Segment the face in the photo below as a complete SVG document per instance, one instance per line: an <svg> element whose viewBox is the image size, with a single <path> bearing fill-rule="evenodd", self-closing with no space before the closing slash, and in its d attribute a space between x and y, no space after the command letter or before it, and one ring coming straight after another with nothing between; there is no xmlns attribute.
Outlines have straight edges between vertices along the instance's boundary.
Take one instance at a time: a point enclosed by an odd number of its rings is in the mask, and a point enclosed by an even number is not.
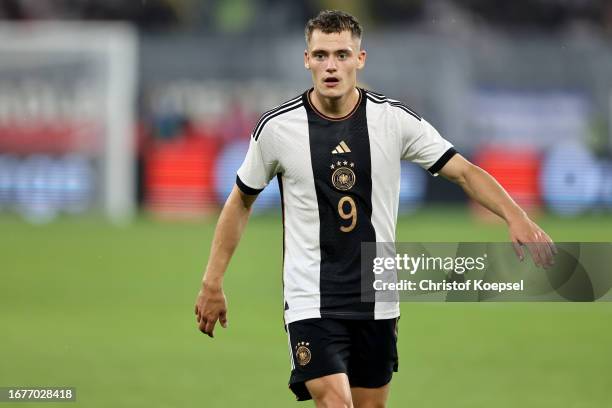
<svg viewBox="0 0 612 408"><path fill-rule="evenodd" d="M339 33L332 33L326 34L319 30L313 30L304 58L305 67L311 71L315 91L321 96L329 98L340 98L352 92L357 82L357 71L364 67L367 52L360 50L360 40L353 37L350 31L343 31Z"/></svg>

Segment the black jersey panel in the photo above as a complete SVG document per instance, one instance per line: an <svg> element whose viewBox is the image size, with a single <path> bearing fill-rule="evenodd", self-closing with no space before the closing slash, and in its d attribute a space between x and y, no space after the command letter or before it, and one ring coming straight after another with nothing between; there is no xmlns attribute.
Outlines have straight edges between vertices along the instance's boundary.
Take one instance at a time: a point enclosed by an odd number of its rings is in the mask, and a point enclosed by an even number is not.
<svg viewBox="0 0 612 408"><path fill-rule="evenodd" d="M304 105L307 111L310 150L320 222L320 249L321 253L320 276L320 312L322 317L355 318L374 318L374 302L361 302L361 242L375 242L376 236L371 220L372 210L372 183L370 145L366 114L366 99L362 94L356 109L347 117L337 120L324 117L313 108L308 99L308 95L304 93Z"/></svg>

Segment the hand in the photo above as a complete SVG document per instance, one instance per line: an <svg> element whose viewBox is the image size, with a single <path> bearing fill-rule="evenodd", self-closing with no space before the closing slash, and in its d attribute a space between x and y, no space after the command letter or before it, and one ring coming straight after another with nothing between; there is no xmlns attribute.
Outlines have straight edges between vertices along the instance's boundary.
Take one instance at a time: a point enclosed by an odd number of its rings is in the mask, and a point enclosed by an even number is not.
<svg viewBox="0 0 612 408"><path fill-rule="evenodd" d="M196 299L195 310L196 319L199 327L199 330L211 337L215 337L213 333L215 325L218 319L223 328L227 328L227 305L225 296L221 287L212 287L204 283L202 289L200 290Z"/></svg>
<svg viewBox="0 0 612 408"><path fill-rule="evenodd" d="M546 269L552 266L554 262L553 258L557 251L556 247L550 237L536 224L525 215L522 215L517 217L509 222L510 237L515 251L520 260L524 261L523 245L527 246L535 265Z"/></svg>

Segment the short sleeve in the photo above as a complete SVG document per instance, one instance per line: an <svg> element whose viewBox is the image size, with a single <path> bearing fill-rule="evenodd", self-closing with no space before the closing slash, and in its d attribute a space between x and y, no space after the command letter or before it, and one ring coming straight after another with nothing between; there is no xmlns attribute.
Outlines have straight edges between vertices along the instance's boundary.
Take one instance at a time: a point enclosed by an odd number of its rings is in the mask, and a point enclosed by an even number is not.
<svg viewBox="0 0 612 408"><path fill-rule="evenodd" d="M260 193L268 184L278 171L278 164L273 147L273 142L272 137L267 128L261 133L257 139L251 137L248 150L244 160L237 172L236 184L244 194L255 195Z"/></svg>
<svg viewBox="0 0 612 408"><path fill-rule="evenodd" d="M453 156L457 153L452 144L441 136L437 130L429 123L424 119L403 114L400 118L401 140L401 159L414 162L435 176Z"/></svg>

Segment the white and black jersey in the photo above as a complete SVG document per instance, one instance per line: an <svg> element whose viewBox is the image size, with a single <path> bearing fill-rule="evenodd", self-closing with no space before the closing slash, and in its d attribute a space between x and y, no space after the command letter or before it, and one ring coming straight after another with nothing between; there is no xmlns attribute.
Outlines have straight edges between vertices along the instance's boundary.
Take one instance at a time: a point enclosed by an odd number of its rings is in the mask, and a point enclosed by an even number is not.
<svg viewBox="0 0 612 408"><path fill-rule="evenodd" d="M435 175L456 152L452 146L425 120L404 104L373 92L359 89L359 101L351 113L341 119L327 117L315 109L309 98L311 90L265 113L256 125L251 137L248 153L237 175L236 183L245 194L258 194L275 175L279 181L283 209L284 243L283 277L285 308L285 323L311 318L327 317L353 319L387 319L399 316L399 304L395 302L361 302L361 242L394 242L399 199L401 160L411 160Z"/></svg>

